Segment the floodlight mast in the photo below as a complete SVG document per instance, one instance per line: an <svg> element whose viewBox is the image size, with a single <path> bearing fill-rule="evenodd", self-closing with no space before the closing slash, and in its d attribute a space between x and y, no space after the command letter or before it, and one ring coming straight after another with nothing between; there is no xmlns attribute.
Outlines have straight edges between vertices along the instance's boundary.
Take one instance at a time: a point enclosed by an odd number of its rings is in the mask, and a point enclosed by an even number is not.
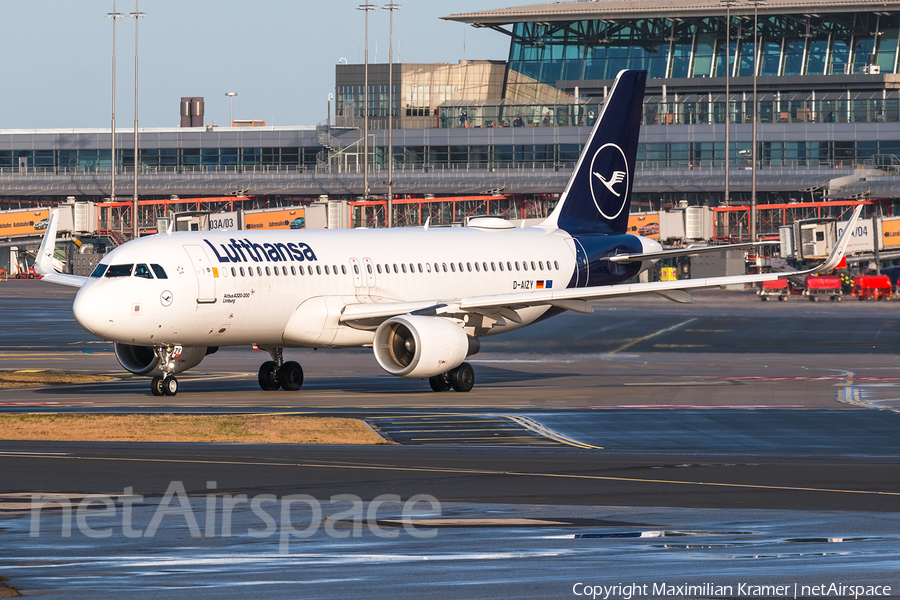
<svg viewBox="0 0 900 600"><path fill-rule="evenodd" d="M394 102L392 79L393 69L392 40L393 18L393 12L400 9L401 5L392 2L382 7L386 10L390 11L389 46L389 96L388 119L388 183L386 226L389 228L392 227L392 220L393 212L392 205L393 195L392 190L393 186L392 175L393 154L392 137L392 117Z"/></svg>
<svg viewBox="0 0 900 600"><path fill-rule="evenodd" d="M116 74L116 20L126 17L126 14L117 12L115 0L113 0L113 11L104 17L112 19L113 29L113 37L112 41L113 45L112 58L112 97L111 120L111 187L110 202L115 202L116 198L115 190L116 172L116 143L115 136L116 132L115 117Z"/></svg>
<svg viewBox="0 0 900 600"><path fill-rule="evenodd" d="M138 203L138 167L139 163L138 110L138 26L139 20L146 17L146 13L139 11L138 4L138 0L135 0L135 11L127 16L135 19L135 104L134 127L134 186L132 215L133 225L133 236L136 240L139 236Z"/></svg>

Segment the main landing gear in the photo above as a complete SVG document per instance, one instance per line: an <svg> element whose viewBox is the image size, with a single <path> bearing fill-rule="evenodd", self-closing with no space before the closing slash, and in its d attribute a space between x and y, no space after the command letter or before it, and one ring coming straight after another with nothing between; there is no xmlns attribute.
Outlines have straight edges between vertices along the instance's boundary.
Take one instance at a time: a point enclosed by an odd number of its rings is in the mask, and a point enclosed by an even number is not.
<svg viewBox="0 0 900 600"><path fill-rule="evenodd" d="M154 348L154 352L158 358L160 368L163 372L163 376L154 376L151 381L151 391L154 396L175 396L178 391L178 382L174 375L175 359L181 356L182 350L182 346L158 346Z"/></svg>
<svg viewBox="0 0 900 600"><path fill-rule="evenodd" d="M258 380L261 389L268 391L273 391L281 388L287 391L296 391L301 389L304 379L303 371L301 365L294 361L283 362L283 348L277 348L267 349L273 360L264 362L259 369Z"/></svg>
<svg viewBox="0 0 900 600"><path fill-rule="evenodd" d="M429 383L432 390L436 392L445 392L451 389L458 392L467 392L473 389L475 380L474 371L470 364L465 362L454 369L442 374L435 376L429 378Z"/></svg>

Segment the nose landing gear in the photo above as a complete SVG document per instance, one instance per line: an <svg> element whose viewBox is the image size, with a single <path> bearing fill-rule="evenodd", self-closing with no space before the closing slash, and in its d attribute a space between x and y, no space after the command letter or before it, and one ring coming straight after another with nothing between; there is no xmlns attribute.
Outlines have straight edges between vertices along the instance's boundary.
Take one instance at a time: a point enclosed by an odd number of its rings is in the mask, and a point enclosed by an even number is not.
<svg viewBox="0 0 900 600"><path fill-rule="evenodd" d="M272 360L264 362L259 369L258 380L261 389L268 391L273 391L280 388L289 391L296 391L302 388L304 377L301 365L294 361L283 362L283 348L265 348L271 354Z"/></svg>
<svg viewBox="0 0 900 600"><path fill-rule="evenodd" d="M182 346L154 346L154 352L159 360L159 367L163 374L162 376L154 376L151 381L151 391L154 396L175 396L178 391L178 382L174 375L175 359L181 356L182 350Z"/></svg>

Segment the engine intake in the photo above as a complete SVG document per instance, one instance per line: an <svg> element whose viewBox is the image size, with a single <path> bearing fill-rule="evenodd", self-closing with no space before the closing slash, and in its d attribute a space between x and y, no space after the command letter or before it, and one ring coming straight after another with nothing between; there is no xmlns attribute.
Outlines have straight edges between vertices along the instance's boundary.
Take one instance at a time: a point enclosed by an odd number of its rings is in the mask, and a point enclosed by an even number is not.
<svg viewBox="0 0 900 600"><path fill-rule="evenodd" d="M448 371L460 365L467 356L477 353L480 348L480 343L476 338L468 336L460 325L455 320L438 317L407 315L392 318L382 323L375 332L374 343L374 354L380 366L391 375L412 378L420 378L431 377Z"/></svg>
<svg viewBox="0 0 900 600"><path fill-rule="evenodd" d="M163 374L159 364L159 360L152 347L115 343L115 355L122 368L134 374L144 376L154 376ZM215 352L217 347L210 352L204 347L184 347L181 356L174 360L175 364L174 373L178 373L198 365L206 355Z"/></svg>

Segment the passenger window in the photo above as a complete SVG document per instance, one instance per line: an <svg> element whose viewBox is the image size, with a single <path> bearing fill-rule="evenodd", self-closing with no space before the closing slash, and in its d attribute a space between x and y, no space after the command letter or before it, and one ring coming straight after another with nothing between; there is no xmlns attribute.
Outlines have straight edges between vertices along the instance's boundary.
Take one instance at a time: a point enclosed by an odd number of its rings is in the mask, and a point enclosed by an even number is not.
<svg viewBox="0 0 900 600"><path fill-rule="evenodd" d="M103 276L108 266L103 264L98 264L91 274L91 277L99 278Z"/></svg>
<svg viewBox="0 0 900 600"><path fill-rule="evenodd" d="M304 270L303 266L298 266L297 269L298 269L298 273L299 275L303 275L304 274Z"/></svg>
<svg viewBox="0 0 900 600"><path fill-rule="evenodd" d="M378 264L376 265L377 273L380 274L382 273L382 269L380 264Z"/></svg>
<svg viewBox="0 0 900 600"><path fill-rule="evenodd" d="M367 264L366 266L367 268L367 272L370 274L374 273L373 272L371 264Z"/></svg>
<svg viewBox="0 0 900 600"><path fill-rule="evenodd" d="M133 269L133 264L125 264L123 265L114 265L110 266L105 275L108 278L126 277L130 277Z"/></svg>
<svg viewBox="0 0 900 600"><path fill-rule="evenodd" d="M316 273L321 276L322 270L320 266L316 266Z"/></svg>
<svg viewBox="0 0 900 600"><path fill-rule="evenodd" d="M459 271L462 272L463 272L463 263L460 262L459 265Z"/></svg>
<svg viewBox="0 0 900 600"><path fill-rule="evenodd" d="M277 266L273 268L274 275L277 276L279 275L279 269Z"/></svg>
<svg viewBox="0 0 900 600"><path fill-rule="evenodd" d="M346 275L347 273L345 265L342 265L341 268L341 272ZM371 266L369 268L371 271Z"/></svg>
<svg viewBox="0 0 900 600"><path fill-rule="evenodd" d="M467 271L470 272L472 271L472 267L471 263L468 263L467 261L466 265Z"/></svg>
<svg viewBox="0 0 900 600"><path fill-rule="evenodd" d="M239 270L241 276L245 276L244 268L242 267L240 267Z"/></svg>
<svg viewBox="0 0 900 600"><path fill-rule="evenodd" d="M359 268L357 264L356 266L355 263L353 266L355 274L360 274Z"/></svg>
<svg viewBox="0 0 900 600"><path fill-rule="evenodd" d="M455 263L450 263L450 265L451 271L455 273L456 272L456 268Z"/></svg>
<svg viewBox="0 0 900 600"><path fill-rule="evenodd" d="M291 269L291 273L292 275L296 275L296 270L294 266L292 264Z"/></svg>
<svg viewBox="0 0 900 600"><path fill-rule="evenodd" d="M137 277L149 279L153 279L153 276L149 268L146 264L139 264L135 266L134 276Z"/></svg>
<svg viewBox="0 0 900 600"><path fill-rule="evenodd" d="M285 266L282 267L282 272L284 276L287 276L287 267Z"/></svg>
<svg viewBox="0 0 900 600"><path fill-rule="evenodd" d="M499 269L502 273L504 270L504 265L501 261L499 264Z"/></svg>
<svg viewBox="0 0 900 600"><path fill-rule="evenodd" d="M447 273L447 264L445 263L443 263L443 272Z"/></svg>
<svg viewBox="0 0 900 600"><path fill-rule="evenodd" d="M440 272L440 269L438 263L434 263L434 271L436 272Z"/></svg>
<svg viewBox="0 0 900 600"><path fill-rule="evenodd" d="M512 266L511 262L507 261L506 266L508 271L512 271Z"/></svg>
<svg viewBox="0 0 900 600"><path fill-rule="evenodd" d="M486 262L483 262L482 264L484 273L485 272L487 272L488 267Z"/></svg>
<svg viewBox="0 0 900 600"><path fill-rule="evenodd" d="M155 264L151 264L150 266L153 271L158 279L167 279L166 273L162 266Z"/></svg>
<svg viewBox="0 0 900 600"><path fill-rule="evenodd" d="M332 273L335 275L339 274L338 273L338 269L336 265L332 265Z"/></svg>
<svg viewBox="0 0 900 600"><path fill-rule="evenodd" d="M261 267L258 266L256 267L257 275L261 277L262 275L262 271Z"/></svg>
<svg viewBox="0 0 900 600"><path fill-rule="evenodd" d="M524 261L522 263L523 270L526 271L528 270L528 263Z"/></svg>
<svg viewBox="0 0 900 600"><path fill-rule="evenodd" d="M325 270L325 274L328 275L330 274L329 267L328 265L325 265L324 270Z"/></svg>
<svg viewBox="0 0 900 600"><path fill-rule="evenodd" d="M478 263L476 261L475 266L475 268L476 272L480 272L480 268Z"/></svg>
<svg viewBox="0 0 900 600"><path fill-rule="evenodd" d="M514 262L516 271L519 271L520 269L519 262L517 261Z"/></svg>
<svg viewBox="0 0 900 600"><path fill-rule="evenodd" d="M233 267L231 267L231 271L232 277L236 277L237 276L237 272L235 268Z"/></svg>
<svg viewBox="0 0 900 600"><path fill-rule="evenodd" d="M425 265L428 273L431 273L432 269L431 267L431 263L426 263Z"/></svg>
<svg viewBox="0 0 900 600"><path fill-rule="evenodd" d="M418 263L418 269L419 273L422 273L423 271L423 267L421 263Z"/></svg>
<svg viewBox="0 0 900 600"><path fill-rule="evenodd" d="M268 266L264 268L267 276L271 276L270 268Z"/></svg>
<svg viewBox="0 0 900 600"><path fill-rule="evenodd" d="M405 264L401 264L402 272L405 273L407 272L407 269Z"/></svg>
<svg viewBox="0 0 900 600"><path fill-rule="evenodd" d="M393 271L394 273L398 273L399 272L397 264L394 264L393 267Z"/></svg>
<svg viewBox="0 0 900 600"><path fill-rule="evenodd" d="M539 261L538 264L538 266L540 270L544 270L543 262L541 261Z"/></svg>
<svg viewBox="0 0 900 600"><path fill-rule="evenodd" d="M496 271L496 267L494 262L491 262L491 271Z"/></svg>
<svg viewBox="0 0 900 600"><path fill-rule="evenodd" d="M559 265L558 261L554 261L554 265L556 270L559 270Z"/></svg>

